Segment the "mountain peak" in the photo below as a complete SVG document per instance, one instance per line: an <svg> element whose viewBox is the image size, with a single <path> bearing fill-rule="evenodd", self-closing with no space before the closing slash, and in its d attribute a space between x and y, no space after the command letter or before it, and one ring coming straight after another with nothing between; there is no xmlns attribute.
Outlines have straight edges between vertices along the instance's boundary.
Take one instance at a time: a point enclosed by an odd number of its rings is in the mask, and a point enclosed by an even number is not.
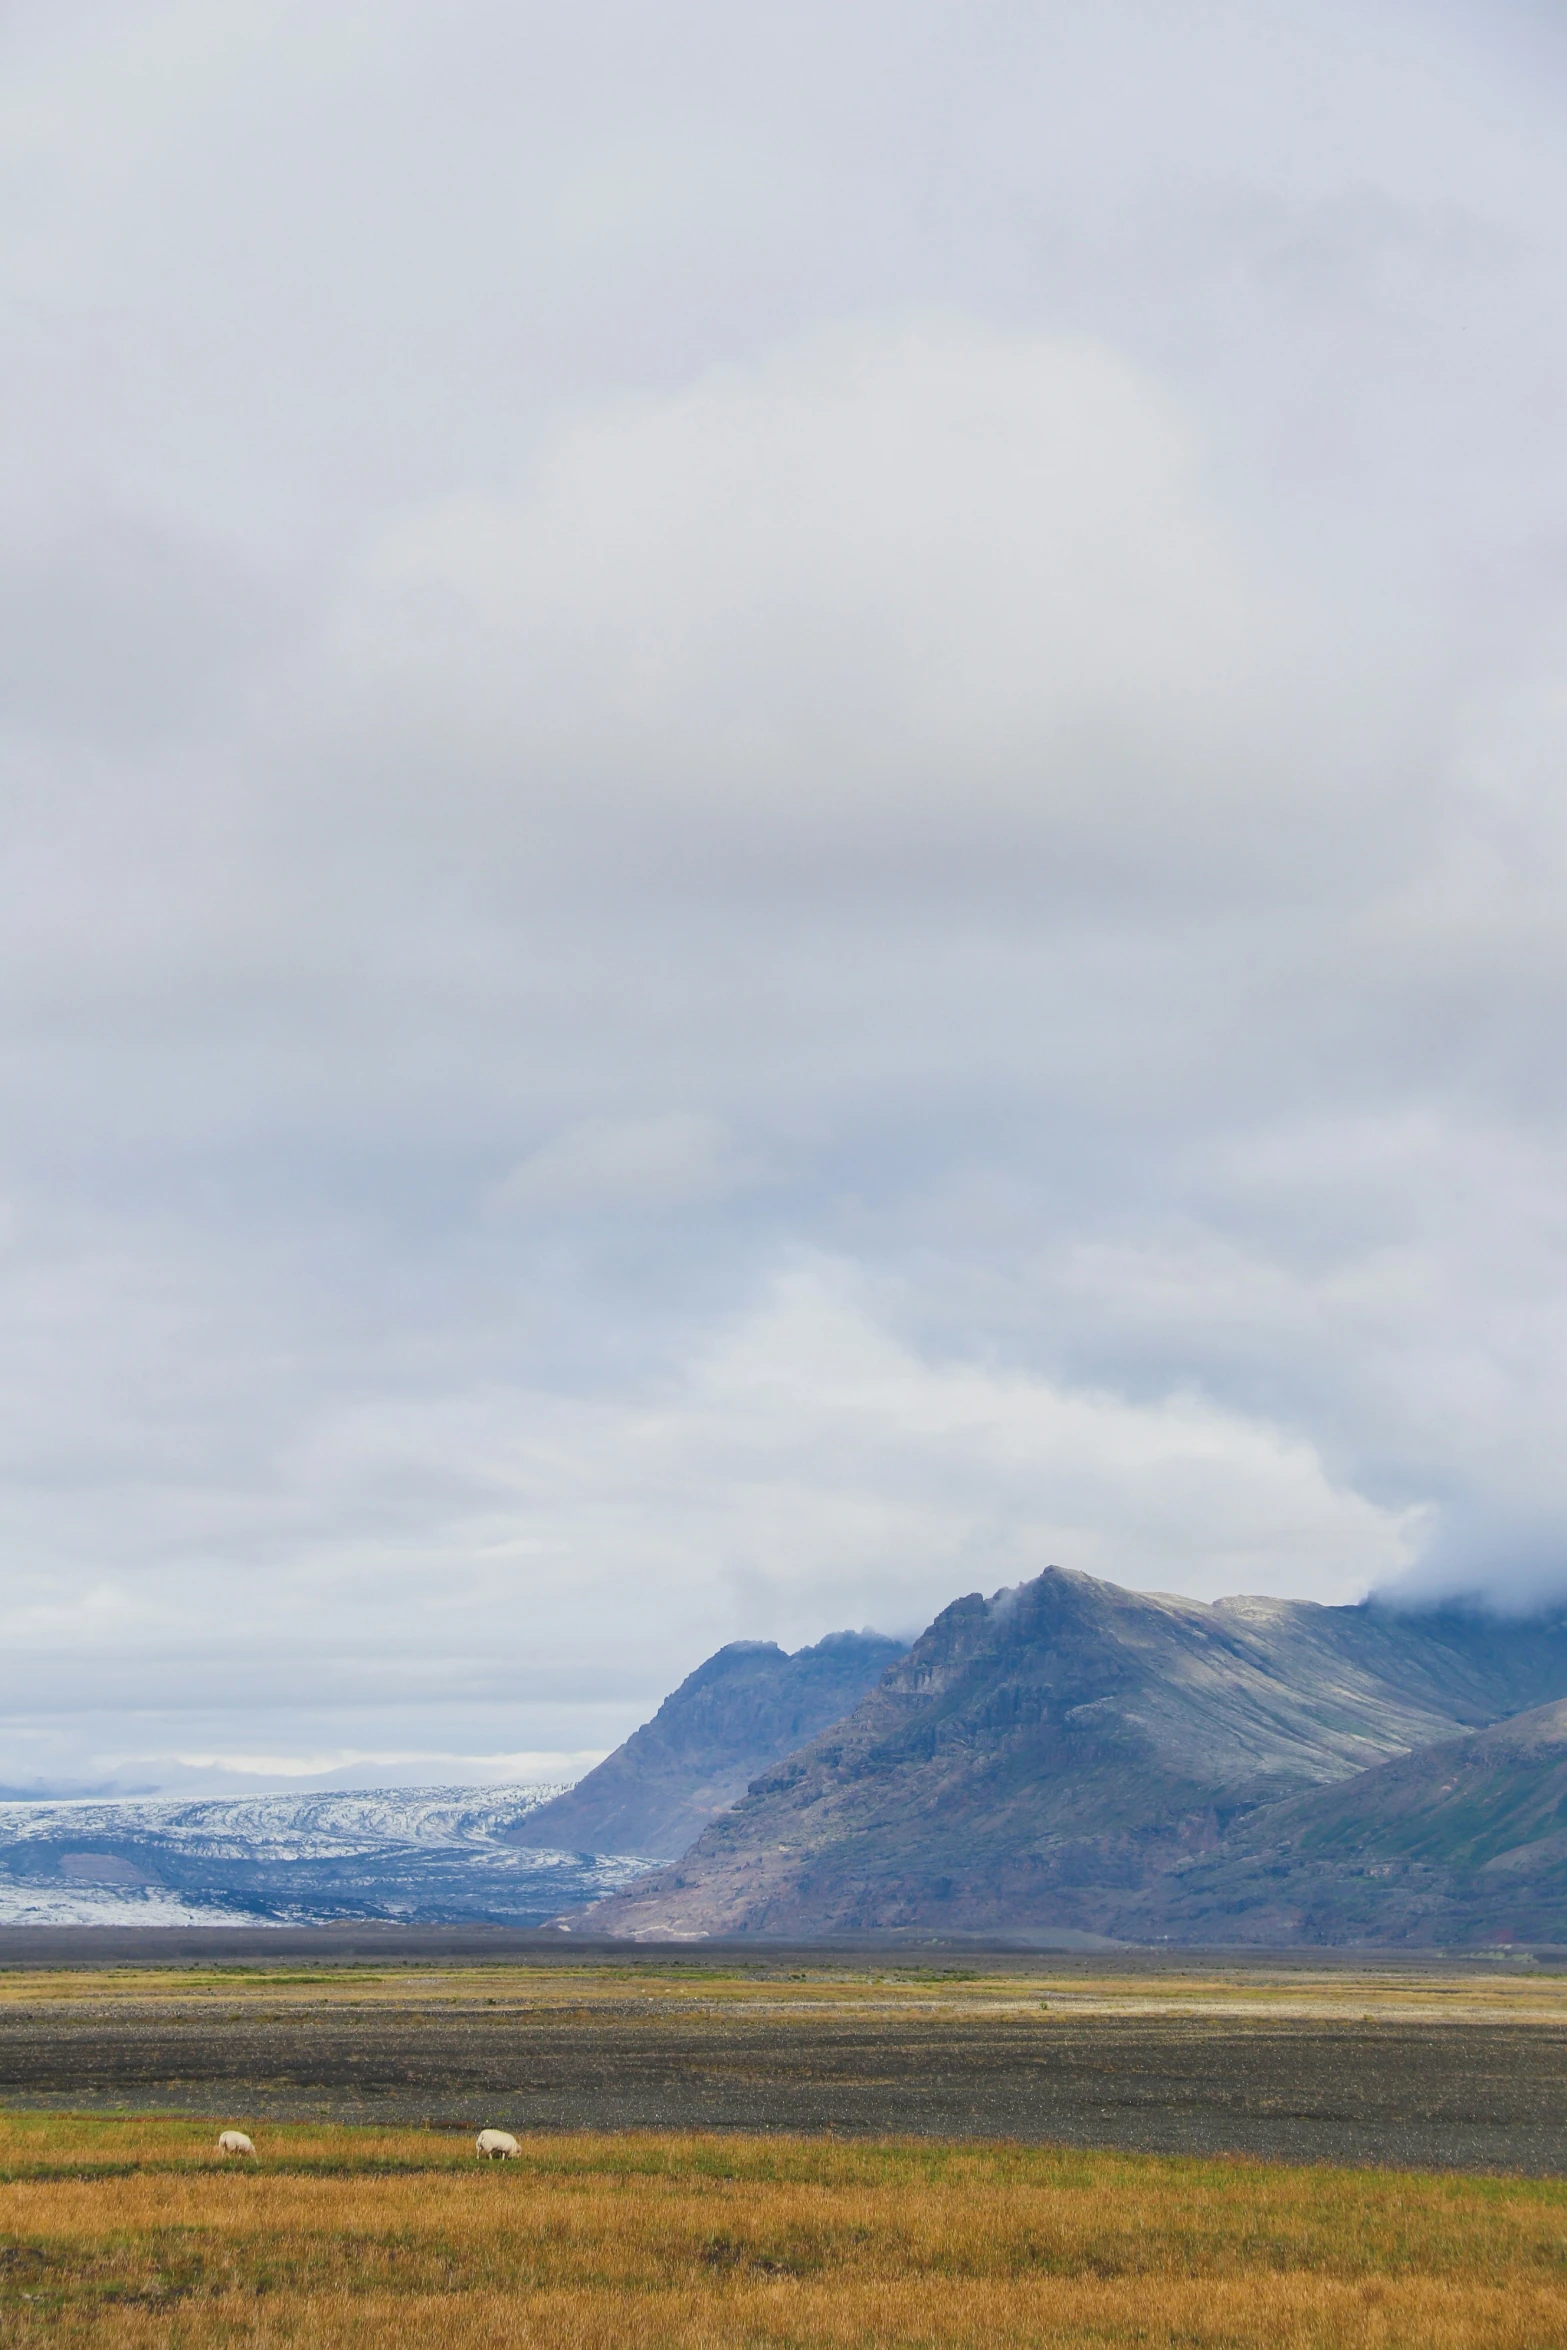
<svg viewBox="0 0 1567 2350"><path fill-rule="evenodd" d="M680 1863L602 1905L594 1920L612 1931L806 1933L919 1923L971 1928L1050 1923L1106 1932L1140 1887L1205 1850L1241 1815L1567 1692L1567 1632L1245 1599L1211 1604L1132 1591L1056 1567L989 1598L973 1592L951 1603L849 1714L758 1778L745 1799L707 1829Z"/></svg>
<svg viewBox="0 0 1567 2350"><path fill-rule="evenodd" d="M753 1779L850 1711L902 1652L905 1644L876 1633L844 1631L789 1654L773 1641L730 1642L696 1667L638 1731L575 1787L535 1814L527 1823L529 1844L580 1851L677 1856L742 1795Z"/></svg>

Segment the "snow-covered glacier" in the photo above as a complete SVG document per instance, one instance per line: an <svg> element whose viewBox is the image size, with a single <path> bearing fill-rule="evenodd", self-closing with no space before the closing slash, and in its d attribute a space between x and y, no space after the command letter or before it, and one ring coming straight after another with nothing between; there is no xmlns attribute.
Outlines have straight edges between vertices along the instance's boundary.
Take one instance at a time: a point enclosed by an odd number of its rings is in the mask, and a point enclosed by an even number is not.
<svg viewBox="0 0 1567 2350"><path fill-rule="evenodd" d="M555 1786L500 1786L267 1795L192 1801L168 1798L0 1802L0 1925L294 1925L369 1918L403 1922L533 1925L620 1888L654 1863L642 1857L534 1849L525 1842L527 1815L563 1790Z"/></svg>

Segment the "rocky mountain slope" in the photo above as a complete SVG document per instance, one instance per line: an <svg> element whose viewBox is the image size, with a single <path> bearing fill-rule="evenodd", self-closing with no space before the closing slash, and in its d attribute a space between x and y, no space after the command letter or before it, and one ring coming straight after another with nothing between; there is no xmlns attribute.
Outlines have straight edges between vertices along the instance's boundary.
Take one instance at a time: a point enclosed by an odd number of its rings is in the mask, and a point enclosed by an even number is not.
<svg viewBox="0 0 1567 2350"><path fill-rule="evenodd" d="M736 1642L711 1655L661 1705L655 1717L574 1787L530 1816L522 1833L530 1846L675 1858L743 1795L750 1781L848 1713L904 1651L904 1643L870 1632L841 1632L791 1654L772 1642Z"/></svg>
<svg viewBox="0 0 1567 2350"><path fill-rule="evenodd" d="M1210 1895L1243 1824L1309 1790L1349 1781L1396 1757L1567 1694L1567 1620L1519 1625L1455 1612L1420 1615L1250 1599L1204 1604L1135 1593L1054 1569L1018 1589L951 1605L847 1717L761 1777L733 1811L712 1823L685 1857L596 1907L583 1922L623 1934L813 1933L915 1925L969 1930L1043 1924L1151 1938L1196 1928L1191 1870L1210 1855ZM1164 1913L1186 1901L1186 1927Z"/></svg>
<svg viewBox="0 0 1567 2350"><path fill-rule="evenodd" d="M1346 1781L1247 1815L1214 1852L1182 1866L1152 1889L1146 1917L1131 1903L1121 1923L1130 1935L1155 1930L1187 1941L1457 1944L1497 1941L1567 1941L1567 1701L1524 1712L1491 1728L1419 1749Z"/></svg>
<svg viewBox="0 0 1567 2350"><path fill-rule="evenodd" d="M0 1802L0 1924L186 1924L327 1923L346 1918L537 1925L565 1906L588 1902L632 1878L637 1864L526 1846L520 1839L529 1817L555 1793L554 1788L457 1788L189 1800L142 1798L95 1802Z"/></svg>

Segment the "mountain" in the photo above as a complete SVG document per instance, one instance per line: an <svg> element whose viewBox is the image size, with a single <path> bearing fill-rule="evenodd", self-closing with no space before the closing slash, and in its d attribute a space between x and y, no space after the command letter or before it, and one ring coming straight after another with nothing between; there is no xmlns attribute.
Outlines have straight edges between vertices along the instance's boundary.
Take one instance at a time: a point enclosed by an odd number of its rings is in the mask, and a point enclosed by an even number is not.
<svg viewBox="0 0 1567 2350"><path fill-rule="evenodd" d="M1437 1742L1332 1786L1269 1807L1243 1820L1215 1852L1180 1868L1157 1888L1151 1908L1161 1933L1187 1940L1448 1945L1515 1940L1559 1942L1567 1938L1567 1703L1556 1701L1462 1738ZM1132 1910L1124 1923L1134 1932L1141 1921Z"/></svg>
<svg viewBox="0 0 1567 2350"><path fill-rule="evenodd" d="M527 1847L517 1840L529 1817L557 1791L550 1788L459 1788L187 1800L149 1798L78 1802L0 1802L0 1924L192 1925L330 1923L341 1918L539 1925L566 1905L594 1900L636 1875L636 1863Z"/></svg>
<svg viewBox="0 0 1567 2350"><path fill-rule="evenodd" d="M906 1926L977 1930L1040 1924L1151 1938L1171 1931L1162 1914L1203 1856L1216 1856L1209 1891L1220 1884L1242 1824L1308 1791L1358 1779L1382 1763L1567 1694L1567 1620L1515 1624L1453 1610L1414 1615L1371 1606L1329 1608L1257 1598L1201 1603L1128 1591L1052 1568L1019 1589L955 1601L847 1717L764 1775L681 1859L596 1906L582 1922L621 1934L814 1933Z"/></svg>
<svg viewBox="0 0 1567 2350"><path fill-rule="evenodd" d="M530 1846L678 1858L709 1824L742 1797L750 1781L849 1712L904 1651L906 1644L869 1631L836 1633L791 1654L772 1642L737 1642L722 1648L696 1669L663 1703L654 1717L574 1787L529 1817L524 1833Z"/></svg>

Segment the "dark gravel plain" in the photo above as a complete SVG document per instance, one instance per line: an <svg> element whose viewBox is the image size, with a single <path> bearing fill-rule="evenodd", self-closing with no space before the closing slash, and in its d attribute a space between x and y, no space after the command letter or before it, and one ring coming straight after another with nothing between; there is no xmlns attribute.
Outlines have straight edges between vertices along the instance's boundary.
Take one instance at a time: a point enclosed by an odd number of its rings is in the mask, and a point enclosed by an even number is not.
<svg viewBox="0 0 1567 2350"><path fill-rule="evenodd" d="M719 1960L716 1950L686 1962L621 1949L603 1956L617 1971L577 1997L543 1950L528 1954L553 1983L547 2003L518 2006L481 1965L438 2001L410 1978L407 1995L355 2003L351 1983L315 2002L261 1980L148 1999L114 1987L0 2004L0 2103L14 2106L178 2111L237 2119L380 2121L454 2128L715 2130L1011 2138L1157 2151L1567 2174L1567 2023L1202 2017L1041 2009L1027 2013L878 2011L873 2004L779 2015L746 2000L684 2012L667 1991L672 1963L694 1990ZM814 1968L843 1970L843 1953L773 1953L798 1994ZM981 1974L1019 1972L1018 1954L964 1952L961 1964ZM1076 1960L1073 1980L1092 1991L1096 1961ZM268 1939L265 1956L297 1965L301 1956ZM350 1966L371 1954L343 1944L335 1955ZM175 1963L211 1966L216 1955L202 1951ZM378 1936L372 1952L384 1965L394 1946ZM404 1963L429 1963L423 1946L407 1949Z"/></svg>

